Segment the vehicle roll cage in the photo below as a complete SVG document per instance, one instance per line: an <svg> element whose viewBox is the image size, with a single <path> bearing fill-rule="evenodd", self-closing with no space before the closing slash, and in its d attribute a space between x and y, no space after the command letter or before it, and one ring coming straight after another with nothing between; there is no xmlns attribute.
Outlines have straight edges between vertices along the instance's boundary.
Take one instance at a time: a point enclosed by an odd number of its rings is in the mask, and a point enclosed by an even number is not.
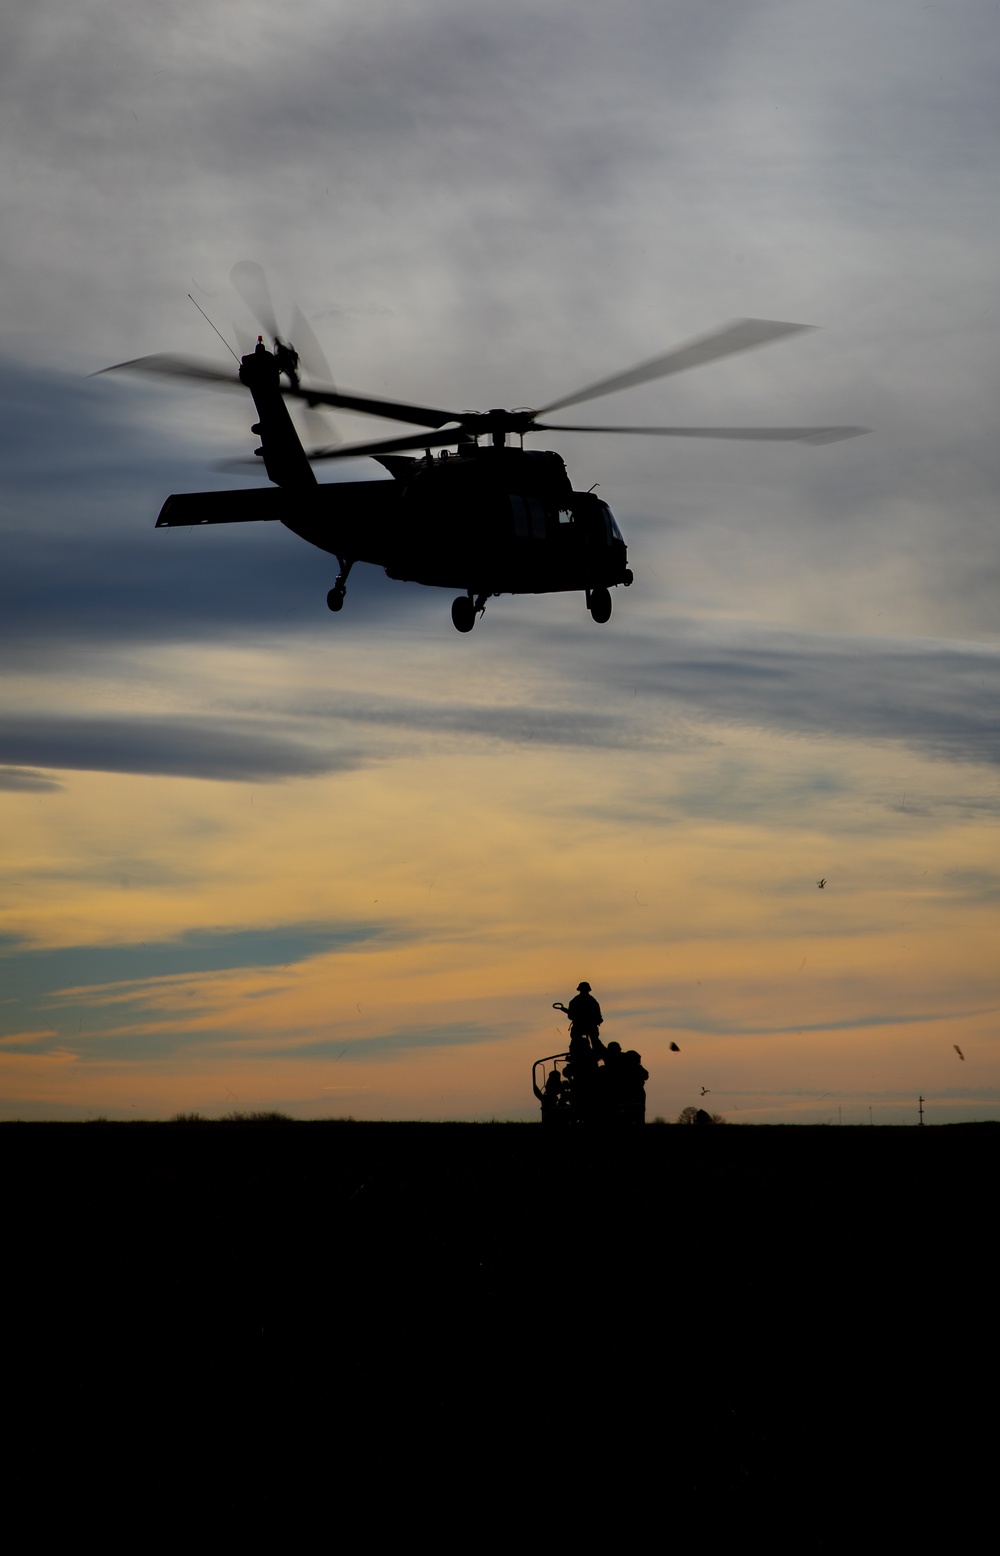
<svg viewBox="0 0 1000 1556"><path fill-rule="evenodd" d="M568 1062L570 1056L568 1051L542 1058L535 1061L532 1068L532 1082L533 1090L537 1098L541 1100L543 1093L538 1084L538 1067L552 1064L557 1071L562 1063ZM543 1086L548 1075L543 1068L542 1075L542 1082Z"/></svg>

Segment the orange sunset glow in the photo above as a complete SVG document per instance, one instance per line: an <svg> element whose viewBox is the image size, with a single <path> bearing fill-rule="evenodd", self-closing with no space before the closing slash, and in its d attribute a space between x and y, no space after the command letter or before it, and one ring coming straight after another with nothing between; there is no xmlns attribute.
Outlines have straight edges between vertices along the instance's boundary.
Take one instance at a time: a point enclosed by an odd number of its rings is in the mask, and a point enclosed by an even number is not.
<svg viewBox="0 0 1000 1556"><path fill-rule="evenodd" d="M550 1007L586 975L601 996L607 1031L645 1056L651 1114L672 1117L707 1085L716 1108L735 1121L849 1119L909 1122L920 1091L950 1117L981 1116L997 1058L993 906L975 888L992 827L966 815L990 790L976 774L854 741L824 744L710 724L674 724L645 696L630 746L612 751L470 733L379 732L359 766L329 775L262 783L79 772L61 774L58 793L4 793L4 870L18 897L6 903L1 930L29 942L21 963L47 959L19 1029L7 1030L0 1056L8 1116L170 1116L173 1112L276 1108L300 1116L530 1118L530 1062L565 1046L565 1023ZM449 638L421 642L398 683L435 685L437 708L468 707L468 685L445 695ZM538 694L485 650L474 682L479 707L495 709ZM260 655L227 653L201 671L210 696L260 684ZM392 683L391 646L356 671L377 710L380 684ZM228 966L211 941L223 929L231 949L256 933L252 965ZM289 645L275 654L286 675L311 678L312 655ZM186 945L187 966L149 971L150 947ZM85 952L103 948L116 960L90 968Z"/></svg>

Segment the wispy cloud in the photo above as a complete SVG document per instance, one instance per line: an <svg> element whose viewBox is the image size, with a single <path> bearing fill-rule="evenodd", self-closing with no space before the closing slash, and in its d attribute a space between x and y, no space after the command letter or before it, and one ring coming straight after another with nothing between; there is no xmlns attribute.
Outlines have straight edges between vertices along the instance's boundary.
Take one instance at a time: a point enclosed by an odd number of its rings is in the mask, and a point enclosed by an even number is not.
<svg viewBox="0 0 1000 1556"><path fill-rule="evenodd" d="M137 715L115 718L57 716L42 714L8 714L0 724L0 761L9 763L32 762L49 768L178 776L227 781L262 783L356 768L364 759L359 751L323 749L251 721L223 720L200 717Z"/></svg>
<svg viewBox="0 0 1000 1556"><path fill-rule="evenodd" d="M20 767L0 767L0 790L11 792L59 792L61 784L50 774L33 769Z"/></svg>
<svg viewBox="0 0 1000 1556"><path fill-rule="evenodd" d="M362 945L386 936L386 931L369 925L288 922L268 927L234 928L194 928L172 939L34 948L8 935L0 944L0 974L8 1016L15 1021L18 1002L60 999L64 1002L91 989L111 999L147 1000L163 979L197 979L210 974L248 968L284 968L317 956Z"/></svg>
<svg viewBox="0 0 1000 1556"><path fill-rule="evenodd" d="M826 736L877 742L896 741L948 759L993 764L1000 762L1000 729L995 712L1000 691L1000 649L986 644L930 640L867 638L813 634L754 626L692 625L665 625L655 637L637 632L627 644L616 644L603 680L624 696L630 687L666 706L681 704L708 720L740 727L770 729L811 738Z"/></svg>
<svg viewBox="0 0 1000 1556"><path fill-rule="evenodd" d="M415 1025L397 1028L390 1032L343 1041L338 1039L304 1042L281 1046L280 1051L284 1056L294 1056L304 1059L341 1060L388 1059L415 1050L459 1048L499 1041L510 1035L509 1028L503 1025L487 1025L474 1022L465 1022Z"/></svg>

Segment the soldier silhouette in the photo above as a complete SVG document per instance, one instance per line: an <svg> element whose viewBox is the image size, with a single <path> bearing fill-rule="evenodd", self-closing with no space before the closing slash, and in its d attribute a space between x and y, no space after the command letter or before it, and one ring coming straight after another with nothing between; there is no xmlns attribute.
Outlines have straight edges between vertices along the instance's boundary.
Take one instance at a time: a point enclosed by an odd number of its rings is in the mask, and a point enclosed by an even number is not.
<svg viewBox="0 0 1000 1556"><path fill-rule="evenodd" d="M580 982L577 993L568 1006L556 1001L553 1007L570 1017L569 1063L564 1068L564 1078L570 1082L568 1099L563 1095L563 1106L568 1101L571 1114L577 1120L595 1119L601 1110L604 1094L604 1078L599 1068L600 1060L605 1058L607 1051L600 1039L599 1028L603 1020L599 1002L592 996L590 983Z"/></svg>
<svg viewBox="0 0 1000 1556"><path fill-rule="evenodd" d="M555 1122L561 1113L565 1114L565 1105L567 1100L568 1088L558 1070L554 1068L546 1080L543 1091L534 1086L535 1094L541 1101L543 1122Z"/></svg>
<svg viewBox="0 0 1000 1556"><path fill-rule="evenodd" d="M641 1124L645 1123L645 1083L648 1078L648 1071L642 1066L640 1054L632 1049L621 1055L621 1066L619 1078L620 1113L623 1122Z"/></svg>
<svg viewBox="0 0 1000 1556"><path fill-rule="evenodd" d="M603 1021L600 1005L591 992L591 985L584 981L577 986L578 992L571 1000L566 1010L571 1022L571 1037L582 1035L597 1041L599 1037L599 1028Z"/></svg>

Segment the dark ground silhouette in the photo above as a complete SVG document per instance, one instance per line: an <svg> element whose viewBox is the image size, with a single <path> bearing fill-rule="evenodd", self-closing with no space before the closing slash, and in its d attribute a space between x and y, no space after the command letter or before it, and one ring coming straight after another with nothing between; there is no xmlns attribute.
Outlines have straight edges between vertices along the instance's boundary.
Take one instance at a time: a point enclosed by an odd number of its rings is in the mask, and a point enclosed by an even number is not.
<svg viewBox="0 0 1000 1556"><path fill-rule="evenodd" d="M171 1508L200 1532L259 1533L277 1508L280 1529L329 1509L328 1537L396 1510L407 1528L468 1533L470 1516L559 1536L579 1526L611 1537L652 1517L664 1533L765 1520L772 1541L786 1528L822 1548L825 1531L853 1527L868 1495L867 1530L872 1539L960 1479L963 1507L991 1482L992 1444L974 1423L993 1346L993 1247L1000 1127L645 1129L618 1135L511 1125L299 1123L259 1127L188 1124L0 1124L0 1162L5 1188L5 1408L17 1451L6 1461L11 1494L33 1507L65 1505L80 1530L137 1512L160 1532Z"/></svg>

